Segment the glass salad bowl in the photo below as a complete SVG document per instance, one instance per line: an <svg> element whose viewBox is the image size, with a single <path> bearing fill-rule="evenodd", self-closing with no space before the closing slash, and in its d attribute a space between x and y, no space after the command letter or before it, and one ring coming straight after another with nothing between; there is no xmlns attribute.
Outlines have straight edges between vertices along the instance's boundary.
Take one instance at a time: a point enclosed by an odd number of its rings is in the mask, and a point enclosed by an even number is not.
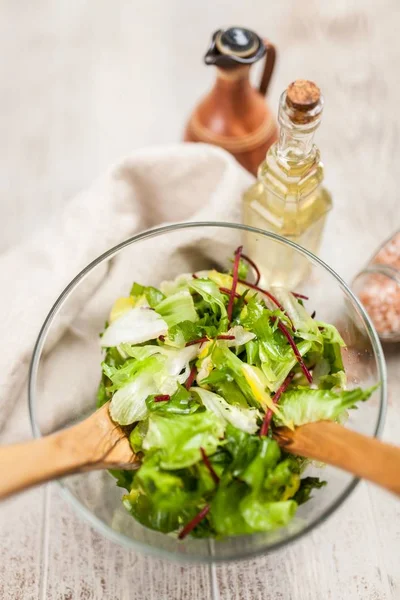
<svg viewBox="0 0 400 600"><path fill-rule="evenodd" d="M384 359L377 335L366 313L349 288L332 269L306 250L278 236L237 224L204 222L171 225L139 234L121 243L95 260L76 276L61 294L50 311L42 327L34 350L29 377L29 406L34 436L42 436L82 420L95 410L102 356L99 337L115 298L128 295L133 281L148 285L158 286L162 280L172 279L181 274L213 268L223 271L231 269L231 258L236 247L243 243L244 251L267 243L274 255L292 253L296 263L307 262L309 269L308 279L295 291L309 297L306 301L309 312L316 311L317 319L335 324L348 346L343 352L349 387L359 386L365 388L381 383L370 400L351 412L346 426L369 436L378 436L382 428L386 402L386 379ZM107 471L95 471L71 476L59 482L64 495L87 521L105 535L122 544L144 552L182 561L212 562L247 558L275 550L306 534L336 511L357 485L357 478L330 466L310 465L305 473L321 477L328 484L313 493L311 500L299 506L295 517L288 526L271 532L219 539L197 539L188 537L183 540L145 528L128 513L121 501L124 491L116 486L115 480Z"/></svg>

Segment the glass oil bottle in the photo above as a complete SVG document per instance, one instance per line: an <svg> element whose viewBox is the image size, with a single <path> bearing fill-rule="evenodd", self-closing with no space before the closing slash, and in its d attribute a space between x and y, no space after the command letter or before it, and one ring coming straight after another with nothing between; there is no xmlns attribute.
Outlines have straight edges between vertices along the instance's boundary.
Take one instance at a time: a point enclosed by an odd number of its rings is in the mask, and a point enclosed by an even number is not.
<svg viewBox="0 0 400 600"><path fill-rule="evenodd" d="M243 218L245 224L278 234L300 245L316 254L320 245L327 213L331 207L331 196L322 185L324 174L319 151L313 142L314 135L320 123L323 107L323 98L319 89L312 81L298 80L289 86L281 96L278 117L280 128L279 140L272 145L258 171L258 180L245 192L243 202ZM279 285L292 288L305 279L308 269L308 260L291 247L277 243L273 240L249 235L245 240L246 251L260 268L263 285Z"/></svg>

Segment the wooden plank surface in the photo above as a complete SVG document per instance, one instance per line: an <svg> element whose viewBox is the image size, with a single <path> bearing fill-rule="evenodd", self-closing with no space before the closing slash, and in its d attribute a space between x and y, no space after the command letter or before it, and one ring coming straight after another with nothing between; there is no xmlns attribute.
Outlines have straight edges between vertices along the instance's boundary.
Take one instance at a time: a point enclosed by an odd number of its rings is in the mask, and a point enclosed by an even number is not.
<svg viewBox="0 0 400 600"><path fill-rule="evenodd" d="M201 58L212 30L224 25L241 24L252 27L278 45L280 58L270 97L274 109L281 91L295 77L315 78L326 96L326 110L318 137L335 205L329 220L321 255L349 281L377 244L398 225L399 112L400 12L397 0L344 0L340 2L283 0L268 3L264 0L194 3L183 0L136 2L98 0L76 2L44 0L15 2L2 0L0 24L0 127L2 134L0 145L0 251L25 237L53 214L55 210L117 158L145 145L178 141L188 111L212 81L213 71L202 66ZM111 543L78 518L54 487L32 491L0 506L0 598L5 600L148 599L298 600L349 599L388 600L400 599L400 506L396 498L363 483L341 509L309 537L273 555L245 563L207 567L182 567L145 557ZM390 402L384 440L400 443L400 350L394 346L385 350L389 368ZM22 398L0 439L2 443L30 435L26 409Z"/></svg>

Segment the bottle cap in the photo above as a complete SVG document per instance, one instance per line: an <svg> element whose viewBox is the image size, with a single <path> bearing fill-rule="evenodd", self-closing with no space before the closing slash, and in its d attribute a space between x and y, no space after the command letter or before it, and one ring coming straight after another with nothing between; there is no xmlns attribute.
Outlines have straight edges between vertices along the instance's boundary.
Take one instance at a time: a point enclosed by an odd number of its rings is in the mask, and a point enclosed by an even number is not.
<svg viewBox="0 0 400 600"><path fill-rule="evenodd" d="M222 29L215 31L212 37L211 43L205 55L204 60L207 65L214 65L224 68L234 67L238 65L250 65L262 58L266 53L266 48L261 38L254 32L248 29L240 27L231 27L226 29Z"/></svg>
<svg viewBox="0 0 400 600"><path fill-rule="evenodd" d="M304 125L310 124L315 122L319 119L323 109L323 97L319 88L314 82L306 80L299 79L290 84L283 96L284 100L284 104L287 108L287 117L294 123Z"/></svg>
<svg viewBox="0 0 400 600"><path fill-rule="evenodd" d="M232 27L228 29L220 31L216 38L216 46L221 54L238 56L241 57L248 57L254 54L260 46L260 39L255 33L247 29L238 27Z"/></svg>
<svg viewBox="0 0 400 600"><path fill-rule="evenodd" d="M317 85L311 81L299 79L290 84L287 89L287 102L289 105L297 110L307 111L315 107L321 99L321 92Z"/></svg>

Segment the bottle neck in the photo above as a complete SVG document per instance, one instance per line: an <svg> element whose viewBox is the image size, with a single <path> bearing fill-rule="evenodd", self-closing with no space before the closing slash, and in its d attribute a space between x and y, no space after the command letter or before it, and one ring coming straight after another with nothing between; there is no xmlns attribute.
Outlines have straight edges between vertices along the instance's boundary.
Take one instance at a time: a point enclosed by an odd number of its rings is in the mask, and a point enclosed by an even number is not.
<svg viewBox="0 0 400 600"><path fill-rule="evenodd" d="M222 80L227 81L237 81L237 80L249 78L250 70L250 66L246 65L236 65L228 68L216 67L217 76Z"/></svg>
<svg viewBox="0 0 400 600"><path fill-rule="evenodd" d="M297 131L293 129L281 125L279 137L277 144L277 154L279 158L285 161L303 161L312 160L315 156L316 152L316 148L314 144L314 138L315 130L308 132Z"/></svg>
<svg viewBox="0 0 400 600"><path fill-rule="evenodd" d="M237 118L237 115L243 115L244 118L253 112L253 108L254 92L249 80L249 72L250 68L247 66L240 66L230 69L217 68L217 77L211 93L214 95L215 107L220 107L223 109L218 116L222 120L226 121L230 119Z"/></svg>
<svg viewBox="0 0 400 600"><path fill-rule="evenodd" d="M317 154L317 149L314 143L314 139L315 133L319 126L321 118L322 109L302 113L293 109L287 102L286 96L286 92L281 96L279 108L278 119L280 126L280 130L279 139L277 143L277 158L285 162L312 162Z"/></svg>
<svg viewBox="0 0 400 600"><path fill-rule="evenodd" d="M249 78L250 68L249 66L238 66L230 69L216 68L217 76L215 86L218 90L219 93L226 94L231 94L236 91L247 92L251 89Z"/></svg>

